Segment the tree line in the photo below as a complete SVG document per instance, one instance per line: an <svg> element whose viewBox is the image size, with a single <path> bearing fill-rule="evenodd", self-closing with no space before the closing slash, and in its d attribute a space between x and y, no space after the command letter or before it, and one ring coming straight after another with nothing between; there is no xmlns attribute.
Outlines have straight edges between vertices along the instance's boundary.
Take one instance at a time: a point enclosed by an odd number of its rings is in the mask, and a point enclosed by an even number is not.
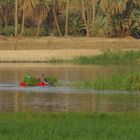
<svg viewBox="0 0 140 140"><path fill-rule="evenodd" d="M88 36L105 37L119 37L132 36L140 39L140 0L0 0L0 34L8 36L56 36L85 36L90 37Z"/></svg>

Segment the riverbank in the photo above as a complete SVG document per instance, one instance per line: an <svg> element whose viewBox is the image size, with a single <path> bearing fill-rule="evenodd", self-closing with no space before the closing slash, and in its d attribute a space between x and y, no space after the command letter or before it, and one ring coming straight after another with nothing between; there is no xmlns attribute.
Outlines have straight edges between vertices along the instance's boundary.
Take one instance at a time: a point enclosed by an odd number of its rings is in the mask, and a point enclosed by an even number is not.
<svg viewBox="0 0 140 140"><path fill-rule="evenodd" d="M17 38L11 37L0 37L0 50L40 50L58 50L77 49L97 49L101 50L110 49L140 49L140 40L129 37L127 38L104 38L88 37L90 38L84 37L80 37L76 38L72 37L65 37L61 38L57 37L44 37L36 38L30 37L26 38L18 37Z"/></svg>
<svg viewBox="0 0 140 140"><path fill-rule="evenodd" d="M50 60L51 59L70 59L75 57L84 56L92 56L100 54L109 49L110 50L120 51L133 50L140 50L140 41L132 38L115 39L101 38L73 38L69 37L65 38L47 37L37 38L13 38L1 37L0 40L0 61L3 62L45 62Z"/></svg>
<svg viewBox="0 0 140 140"><path fill-rule="evenodd" d="M134 139L136 140L140 138L140 132L139 134L140 129L139 124L140 126L140 113L136 113L132 112L134 113L0 113L0 138L3 140L9 140L7 139L14 140L22 139L31 140L43 139L60 140L64 140L62 139L69 140L71 139L76 140L91 140L95 139L106 140L130 140Z"/></svg>
<svg viewBox="0 0 140 140"><path fill-rule="evenodd" d="M76 49L72 49L68 50L0 50L0 62L47 62L51 60L58 60L60 59L67 60L71 59L75 57L82 56L91 56L99 54L101 54L100 50L83 49L78 50Z"/></svg>

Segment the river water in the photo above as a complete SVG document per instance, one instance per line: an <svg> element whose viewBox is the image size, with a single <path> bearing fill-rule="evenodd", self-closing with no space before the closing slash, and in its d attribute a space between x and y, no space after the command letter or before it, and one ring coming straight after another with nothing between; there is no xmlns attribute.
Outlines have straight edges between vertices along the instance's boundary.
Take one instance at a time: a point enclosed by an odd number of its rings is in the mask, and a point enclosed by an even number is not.
<svg viewBox="0 0 140 140"><path fill-rule="evenodd" d="M132 69L139 70L139 67L131 68L133 67L119 66L105 66L85 65L83 66L79 65L61 64L57 65L43 64L32 64L28 63L20 64L16 64L7 63L5 64L0 64L0 112L19 112L23 111L46 112L62 111L81 112L117 112L136 111L140 111L140 92L117 91L97 91L93 89L77 89L70 86L72 84L84 80L94 79L98 75L105 76L111 73L118 73ZM46 75L51 75L55 76L58 80L59 85L56 87L30 87L22 88L17 85L22 79L25 74L29 74L34 76L39 77L42 73Z"/></svg>

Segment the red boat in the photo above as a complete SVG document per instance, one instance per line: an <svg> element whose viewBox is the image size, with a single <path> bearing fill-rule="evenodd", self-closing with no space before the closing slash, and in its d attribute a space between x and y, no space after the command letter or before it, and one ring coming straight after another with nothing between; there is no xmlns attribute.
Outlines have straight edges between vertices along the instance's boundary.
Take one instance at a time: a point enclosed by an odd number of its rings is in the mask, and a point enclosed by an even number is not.
<svg viewBox="0 0 140 140"><path fill-rule="evenodd" d="M50 85L49 84L45 82L39 82L39 84L38 82L36 86L41 86L42 87Z"/></svg>
<svg viewBox="0 0 140 140"><path fill-rule="evenodd" d="M45 82L40 82L38 83L34 86L45 87L43 86L48 86L49 84ZM19 85L21 87L26 87L27 86L26 83L22 82L20 82Z"/></svg>

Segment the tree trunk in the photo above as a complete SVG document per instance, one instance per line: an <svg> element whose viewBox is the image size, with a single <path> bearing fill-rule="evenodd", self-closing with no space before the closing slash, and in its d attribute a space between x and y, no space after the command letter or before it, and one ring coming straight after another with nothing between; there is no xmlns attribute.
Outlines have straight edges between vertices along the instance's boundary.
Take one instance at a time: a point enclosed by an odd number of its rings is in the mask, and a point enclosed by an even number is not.
<svg viewBox="0 0 140 140"><path fill-rule="evenodd" d="M15 36L19 35L18 34L18 0L15 0Z"/></svg>
<svg viewBox="0 0 140 140"><path fill-rule="evenodd" d="M131 19L132 13L135 7L133 1L134 0L130 0L128 4L128 9L129 10L125 11L125 17L123 18L127 19L128 27L128 29L125 29L128 31L125 31L125 36L129 36L131 33L131 21L132 23Z"/></svg>
<svg viewBox="0 0 140 140"><path fill-rule="evenodd" d="M86 19L85 10L84 2L85 1L81 0L82 6L82 15L85 26L86 30L86 36L89 36L89 30Z"/></svg>
<svg viewBox="0 0 140 140"><path fill-rule="evenodd" d="M134 7L133 3L132 1L129 7L128 16L127 14L128 27L128 35L132 34L131 33L131 21L132 23L131 18Z"/></svg>
<svg viewBox="0 0 140 140"><path fill-rule="evenodd" d="M7 32L8 22L8 9L7 8L8 4L6 7L6 14L4 19L5 23L5 29Z"/></svg>
<svg viewBox="0 0 140 140"><path fill-rule="evenodd" d="M24 0L23 5L22 17L22 21L21 34L22 36L24 34L25 26L25 0Z"/></svg>
<svg viewBox="0 0 140 140"><path fill-rule="evenodd" d="M93 9L92 20L92 24L93 26L95 22L96 10L96 0L93 0Z"/></svg>
<svg viewBox="0 0 140 140"><path fill-rule="evenodd" d="M40 33L40 28L41 24L40 20L37 25L37 30L36 37L38 37Z"/></svg>
<svg viewBox="0 0 140 140"><path fill-rule="evenodd" d="M61 33L60 29L57 18L56 13L54 7L54 2L56 1L52 0L52 9L53 15L55 22L58 33L60 37L62 37L62 33Z"/></svg>
<svg viewBox="0 0 140 140"><path fill-rule="evenodd" d="M86 7L85 11L86 15L86 19L88 30L90 27L90 26L92 19L92 5L91 7L92 3L91 1L93 0L87 0L89 1L86 0L84 4L84 7Z"/></svg>
<svg viewBox="0 0 140 140"><path fill-rule="evenodd" d="M66 9L66 13L65 26L65 36L68 36L68 26L69 14L69 0L67 0Z"/></svg>

